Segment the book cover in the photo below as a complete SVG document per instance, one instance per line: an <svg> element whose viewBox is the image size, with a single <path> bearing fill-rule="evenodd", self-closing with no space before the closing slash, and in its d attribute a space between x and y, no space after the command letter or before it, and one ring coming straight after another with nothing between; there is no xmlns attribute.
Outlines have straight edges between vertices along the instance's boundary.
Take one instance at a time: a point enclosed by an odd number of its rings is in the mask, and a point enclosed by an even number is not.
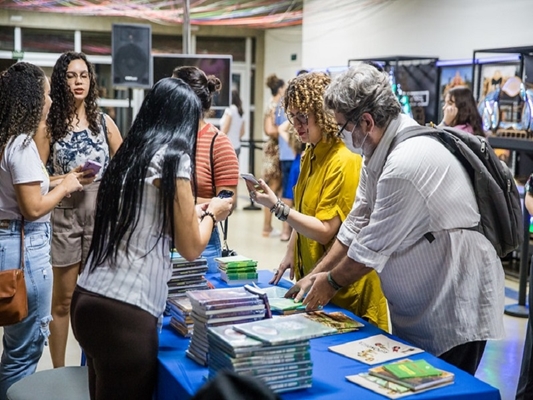
<svg viewBox="0 0 533 400"><path fill-rule="evenodd" d="M243 315L241 313L251 313L258 310L264 310L264 304L260 301L256 304L250 304L242 305L237 303L233 306L223 308L207 309L195 309L194 311L197 315L202 316L208 317L213 316L220 316L223 314L227 316L226 314L235 315Z"/></svg>
<svg viewBox="0 0 533 400"><path fill-rule="evenodd" d="M406 359L401 362L396 362L383 365L383 368L387 371L392 373L395 377L402 379L409 378L416 378L432 376L438 376L442 374L442 370L440 370L434 367L425 360L410 361Z"/></svg>
<svg viewBox="0 0 533 400"><path fill-rule="evenodd" d="M194 308L203 306L209 304L221 304L228 303L245 302L257 299L257 296L247 291L243 288L224 288L222 289L217 289L202 291L189 291L187 294Z"/></svg>
<svg viewBox="0 0 533 400"><path fill-rule="evenodd" d="M342 355L370 365L381 363L400 358L423 352L423 350L414 346L405 344L395 340L382 334L379 334L359 340L349 342L339 345L329 347L329 350Z"/></svg>
<svg viewBox="0 0 533 400"><path fill-rule="evenodd" d="M345 376L347 380L381 395L391 399L397 399L409 396L429 390L435 389L452 384L454 382L449 382L426 389L415 392L405 387L383 379L378 377L373 376L366 373L360 373L356 375Z"/></svg>
<svg viewBox="0 0 533 400"><path fill-rule="evenodd" d="M270 384L266 384L276 393L283 393L289 391L297 390L312 387L312 377L304 377L302 378L297 378L297 379L280 382L271 382Z"/></svg>
<svg viewBox="0 0 533 400"><path fill-rule="evenodd" d="M233 312L230 309L228 313L209 315L199 315L193 310L192 316L195 321L199 321L204 323L208 325L213 324L218 324L223 322L228 323L233 323L244 320L251 319L260 319L264 317L265 313L265 308L262 309L245 311Z"/></svg>
<svg viewBox="0 0 533 400"><path fill-rule="evenodd" d="M273 314L280 314L285 315L292 314L298 312L305 312L306 306L300 302L296 302L292 299L280 297L269 297L269 301L271 308Z"/></svg>
<svg viewBox="0 0 533 400"><path fill-rule="evenodd" d="M355 331L364 326L363 324L351 318L342 312L331 312L317 311L313 311L305 314L304 316L307 318L320 323L326 326L331 327L336 329L338 333L343 333Z"/></svg>
<svg viewBox="0 0 533 400"><path fill-rule="evenodd" d="M276 316L272 318L233 326L234 329L256 339L272 345L279 345L304 340L336 333L336 329L324 325L304 317L303 314L297 314L282 317Z"/></svg>
<svg viewBox="0 0 533 400"><path fill-rule="evenodd" d="M371 368L368 370L369 375L375 376L400 385L406 387L410 390L417 391L445 383L454 381L454 374L443 370L438 370L441 374L434 376L403 378L404 379L399 378L382 366ZM411 360L407 359L395 363L396 366L400 366L403 364L412 362Z"/></svg>

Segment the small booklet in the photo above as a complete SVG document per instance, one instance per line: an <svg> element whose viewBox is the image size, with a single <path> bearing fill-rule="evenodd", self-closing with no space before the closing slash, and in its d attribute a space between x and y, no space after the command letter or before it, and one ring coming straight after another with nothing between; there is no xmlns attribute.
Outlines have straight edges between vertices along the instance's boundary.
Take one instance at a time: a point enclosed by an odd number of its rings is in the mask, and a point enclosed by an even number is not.
<svg viewBox="0 0 533 400"><path fill-rule="evenodd" d="M441 375L443 371L434 367L425 360L420 360L412 361L406 360L402 360L402 362L397 362L386 364L382 366L386 371L392 373L396 377L400 379L411 378L419 378L437 376Z"/></svg>
<svg viewBox="0 0 533 400"><path fill-rule="evenodd" d="M372 365L385 362L423 352L423 350L414 346L405 344L395 340L382 334L378 334L361 340L353 341L339 345L329 347L329 350L364 363Z"/></svg>
<svg viewBox="0 0 533 400"><path fill-rule="evenodd" d="M378 377L373 376L366 373L360 373L356 375L345 376L347 380L381 395L391 399L397 399L416 394L429 390L435 389L452 384L454 382L446 382L436 386L415 392L405 387L383 379Z"/></svg>
<svg viewBox="0 0 533 400"><path fill-rule="evenodd" d="M454 374L446 371L434 368L427 363L430 367L438 373L438 375L415 377L411 375L410 377L400 378L393 373L389 371L390 367L395 371L405 376L409 368L402 369L403 367L414 363L412 360L406 359L398 361L398 362L370 368L369 373L371 375L399 385L401 385L413 391L418 391L440 385L446 383L453 382L454 378Z"/></svg>

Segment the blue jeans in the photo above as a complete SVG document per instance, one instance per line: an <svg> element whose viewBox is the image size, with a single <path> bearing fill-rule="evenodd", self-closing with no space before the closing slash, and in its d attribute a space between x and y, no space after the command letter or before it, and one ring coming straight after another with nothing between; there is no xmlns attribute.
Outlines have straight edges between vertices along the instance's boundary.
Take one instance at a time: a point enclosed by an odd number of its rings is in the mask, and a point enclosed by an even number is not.
<svg viewBox="0 0 533 400"><path fill-rule="evenodd" d="M218 230L216 228L213 232L207 245L201 256L207 259L208 268L208 272L213 273L218 272L218 265L214 258L221 257L222 253L222 246L221 241Z"/></svg>
<svg viewBox="0 0 533 400"><path fill-rule="evenodd" d="M36 368L49 334L49 323L51 319L51 304L53 279L50 258L50 243L51 235L50 224L46 222L26 222L24 227L25 231L25 280L28 298L28 316L19 323L4 327L3 344L3 351L0 362L0 400L6 399L6 391L14 383L35 372ZM11 221L8 228L0 229L0 271L20 267L20 221Z"/></svg>

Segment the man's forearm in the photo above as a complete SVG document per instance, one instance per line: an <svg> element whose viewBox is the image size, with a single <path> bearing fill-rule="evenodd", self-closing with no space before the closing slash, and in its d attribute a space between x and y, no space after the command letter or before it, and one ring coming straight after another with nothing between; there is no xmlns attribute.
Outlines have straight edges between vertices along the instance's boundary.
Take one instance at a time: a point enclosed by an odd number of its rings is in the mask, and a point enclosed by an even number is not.
<svg viewBox="0 0 533 400"><path fill-rule="evenodd" d="M352 259L345 254L344 258L340 261L330 273L330 277L337 286L343 287L351 284L357 281L372 270L372 269Z"/></svg>
<svg viewBox="0 0 533 400"><path fill-rule="evenodd" d="M329 250L323 256L316 265L312 272L312 273L327 272L333 270L343 259L347 255L348 247L342 244L339 240L335 240L333 244Z"/></svg>

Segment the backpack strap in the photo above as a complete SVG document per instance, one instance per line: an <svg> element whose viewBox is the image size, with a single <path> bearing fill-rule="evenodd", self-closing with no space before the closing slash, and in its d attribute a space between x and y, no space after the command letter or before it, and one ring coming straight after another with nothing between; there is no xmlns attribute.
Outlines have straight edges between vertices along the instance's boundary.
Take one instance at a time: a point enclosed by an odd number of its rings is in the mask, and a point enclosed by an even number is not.
<svg viewBox="0 0 533 400"><path fill-rule="evenodd" d="M468 161L464 157L461 153L457 151L455 146L450 142L455 139L451 139L452 134L435 127L421 126L411 126L399 132L392 141L388 151L387 158L394 149L399 144L404 141L414 137L425 136L433 137L455 156L461 164L466 170L472 182L474 172ZM483 234L483 230L480 221L476 226L468 228L457 228L459 229L472 230ZM435 239L434 235L430 231L423 236L431 244ZM465 133L465 135L470 135L469 133Z"/></svg>
<svg viewBox="0 0 533 400"><path fill-rule="evenodd" d="M215 141L219 133L218 130L213 137L210 147L210 164L211 180L213 192L213 195L216 196L215 176L214 171L214 149ZM223 248L227 248L227 242L228 222L228 218L226 218L223 225L221 221L220 224L223 234Z"/></svg>

